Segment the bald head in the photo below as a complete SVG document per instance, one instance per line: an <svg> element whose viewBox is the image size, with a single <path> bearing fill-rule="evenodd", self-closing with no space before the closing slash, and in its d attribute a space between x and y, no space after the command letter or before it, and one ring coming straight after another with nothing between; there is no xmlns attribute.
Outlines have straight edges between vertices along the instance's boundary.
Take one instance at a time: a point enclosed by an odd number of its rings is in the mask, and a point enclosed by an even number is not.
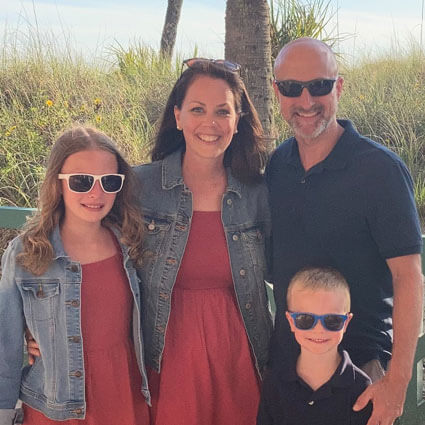
<svg viewBox="0 0 425 425"><path fill-rule="evenodd" d="M274 73L277 80L285 79L289 79L305 81L311 80L317 78L335 78L338 73L338 68L336 58L330 47L321 41L307 37L303 37L290 42L283 47L276 58L274 68ZM301 71L303 75L297 75Z"/></svg>

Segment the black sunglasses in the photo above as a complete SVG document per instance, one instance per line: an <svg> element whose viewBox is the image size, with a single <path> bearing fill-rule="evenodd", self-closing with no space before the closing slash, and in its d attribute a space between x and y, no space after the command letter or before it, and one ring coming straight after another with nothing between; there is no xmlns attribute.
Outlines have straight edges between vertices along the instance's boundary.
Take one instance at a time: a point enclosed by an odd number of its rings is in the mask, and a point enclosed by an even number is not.
<svg viewBox="0 0 425 425"><path fill-rule="evenodd" d="M220 59L196 58L192 58L183 60L181 73L185 64L188 68L195 69L204 69L205 65L212 64L225 70L234 73L239 73L241 68L239 64L226 60Z"/></svg>
<svg viewBox="0 0 425 425"><path fill-rule="evenodd" d="M323 96L329 94L332 90L336 79L316 79L310 81L304 82L293 80L281 80L283 81L274 80L277 86L279 91L283 96L290 97L297 97L301 96L303 88L307 88L311 96Z"/></svg>
<svg viewBox="0 0 425 425"><path fill-rule="evenodd" d="M334 314L317 315L312 313L296 312L288 312L293 319L295 325L297 329L304 330L309 330L314 328L319 320L321 321L322 325L326 330L331 331L340 331L343 327L345 323L348 318L348 314L344 315Z"/></svg>
<svg viewBox="0 0 425 425"><path fill-rule="evenodd" d="M121 174L105 174L101 175L85 174L80 174L76 173L74 174L58 174L58 179L62 179L67 181L68 187L70 191L78 193L85 193L91 191L96 181L99 181L102 189L105 193L116 193L120 191L123 185L125 175Z"/></svg>

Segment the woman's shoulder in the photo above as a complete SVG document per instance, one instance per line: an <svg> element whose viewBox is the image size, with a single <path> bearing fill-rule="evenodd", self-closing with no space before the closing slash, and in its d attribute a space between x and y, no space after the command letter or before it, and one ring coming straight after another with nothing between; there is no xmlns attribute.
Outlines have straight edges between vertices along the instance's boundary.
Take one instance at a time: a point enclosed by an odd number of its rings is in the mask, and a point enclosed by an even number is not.
<svg viewBox="0 0 425 425"><path fill-rule="evenodd" d="M135 173L138 177L143 177L145 178L156 173L161 172L162 159L161 161L156 161L148 163L144 163L133 167L133 169Z"/></svg>

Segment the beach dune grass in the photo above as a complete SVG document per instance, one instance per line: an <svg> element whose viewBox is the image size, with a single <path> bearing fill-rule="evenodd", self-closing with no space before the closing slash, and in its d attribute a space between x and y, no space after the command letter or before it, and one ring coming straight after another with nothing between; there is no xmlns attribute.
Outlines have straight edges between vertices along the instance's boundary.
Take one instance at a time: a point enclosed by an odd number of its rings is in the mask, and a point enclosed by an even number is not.
<svg viewBox="0 0 425 425"><path fill-rule="evenodd" d="M52 44L32 43L22 51L5 42L0 53L0 205L34 207L39 183L43 176L45 159L57 134L74 123L90 124L99 128L115 139L131 164L148 161L156 124L173 84L180 73L181 58L171 62L161 57L157 51L140 43L135 43L126 49L119 45L108 48L107 60L92 62L68 51L62 52ZM374 59L364 58L351 65L341 65L345 85L338 116L351 119L361 133L391 148L401 156L412 172L415 184L415 194L422 222L425 221L425 57L420 48L413 46L404 51L392 50ZM277 105L274 106L275 122L279 142L291 134L280 116Z"/></svg>

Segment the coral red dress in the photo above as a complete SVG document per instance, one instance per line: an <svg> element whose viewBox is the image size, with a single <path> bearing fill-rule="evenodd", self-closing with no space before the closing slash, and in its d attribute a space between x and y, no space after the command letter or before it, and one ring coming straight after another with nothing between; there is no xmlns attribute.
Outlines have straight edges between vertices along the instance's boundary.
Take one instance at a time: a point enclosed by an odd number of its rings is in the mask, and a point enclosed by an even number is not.
<svg viewBox="0 0 425 425"><path fill-rule="evenodd" d="M190 234L173 292L170 318L167 329L160 375L151 370L149 374L149 382L153 399L152 420L153 425L255 425L259 399L259 384L246 332L236 300L224 231L222 225L220 212L198 212L194 211Z"/></svg>
<svg viewBox="0 0 425 425"><path fill-rule="evenodd" d="M113 257L93 263L82 265L81 306L81 314L84 356L86 402L87 406L85 420L54 421L49 419L36 410L24 405L24 425L149 425L148 407L141 392L141 377L138 367L131 335L131 324L133 300L126 273L122 264L122 256L119 252Z"/></svg>

